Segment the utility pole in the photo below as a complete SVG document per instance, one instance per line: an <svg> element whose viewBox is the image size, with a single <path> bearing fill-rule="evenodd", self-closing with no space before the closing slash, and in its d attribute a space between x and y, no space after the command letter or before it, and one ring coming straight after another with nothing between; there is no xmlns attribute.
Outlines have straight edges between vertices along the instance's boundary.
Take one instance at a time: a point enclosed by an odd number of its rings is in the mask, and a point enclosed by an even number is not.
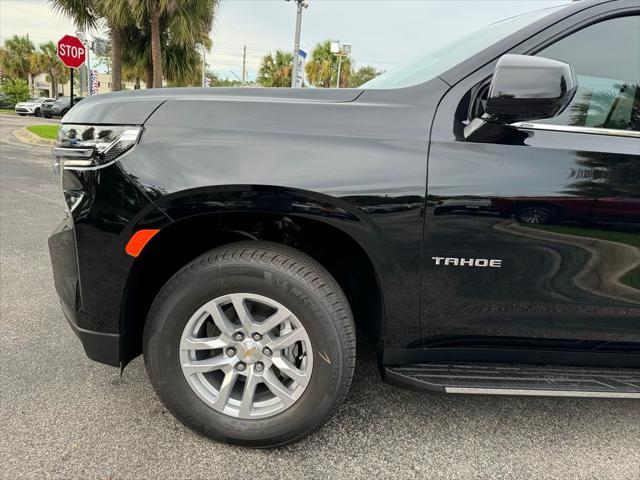
<svg viewBox="0 0 640 480"><path fill-rule="evenodd" d="M243 48L243 55L242 74L242 87L245 87L246 79L246 63L247 49L246 44Z"/></svg>
<svg viewBox="0 0 640 480"><path fill-rule="evenodd" d="M300 45L301 25L303 9L309 7L308 0L294 0L297 4L297 13L296 26L294 46L293 61L292 78L292 82L291 86L296 88L298 73L299 59Z"/></svg>
<svg viewBox="0 0 640 480"><path fill-rule="evenodd" d="M28 73L28 84L30 94L30 98L34 98L35 97L34 86L34 77L30 71ZM30 40L29 35L27 32L26 37L28 41Z"/></svg>
<svg viewBox="0 0 640 480"><path fill-rule="evenodd" d="M206 80L205 82L206 76L206 51L204 45L201 45L202 49L203 60L202 63L202 72L201 85L202 87L206 87Z"/></svg>
<svg viewBox="0 0 640 480"><path fill-rule="evenodd" d="M90 61L90 53L91 45L89 41L86 36L85 26L83 26L76 32L76 36L81 40L85 47L86 55L86 60L85 65L78 70L79 79L83 79L80 82L80 97L83 93L82 88L82 83L86 81L87 96L91 96L91 84ZM86 69L86 75L82 76L82 68Z"/></svg>

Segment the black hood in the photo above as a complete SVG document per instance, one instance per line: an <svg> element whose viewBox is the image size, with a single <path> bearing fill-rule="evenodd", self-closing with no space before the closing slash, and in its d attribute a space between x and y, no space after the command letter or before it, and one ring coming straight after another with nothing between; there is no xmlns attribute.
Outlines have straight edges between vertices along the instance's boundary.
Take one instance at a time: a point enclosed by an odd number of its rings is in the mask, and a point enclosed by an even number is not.
<svg viewBox="0 0 640 480"><path fill-rule="evenodd" d="M85 99L62 118L62 123L120 124L141 125L163 103L168 100L178 99L193 101L213 101L218 98L224 100L278 102L327 103L340 103L353 101L362 93L362 89L320 89L306 88L302 89L282 88L167 88L120 92L93 96Z"/></svg>

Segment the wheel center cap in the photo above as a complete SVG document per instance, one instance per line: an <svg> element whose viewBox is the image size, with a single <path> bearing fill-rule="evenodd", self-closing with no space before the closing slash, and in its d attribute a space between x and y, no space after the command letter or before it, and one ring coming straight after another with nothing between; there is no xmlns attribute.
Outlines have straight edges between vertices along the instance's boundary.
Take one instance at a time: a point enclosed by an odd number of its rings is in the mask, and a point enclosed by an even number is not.
<svg viewBox="0 0 640 480"><path fill-rule="evenodd" d="M261 356L260 348L258 344L251 340L247 339L238 345L238 355L240 359L244 362L249 364L257 362Z"/></svg>

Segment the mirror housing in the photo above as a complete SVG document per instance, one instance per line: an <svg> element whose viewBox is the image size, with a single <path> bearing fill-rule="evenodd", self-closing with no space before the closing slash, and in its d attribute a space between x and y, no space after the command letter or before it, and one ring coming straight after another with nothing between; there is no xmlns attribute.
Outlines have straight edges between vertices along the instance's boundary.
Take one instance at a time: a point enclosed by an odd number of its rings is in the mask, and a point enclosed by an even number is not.
<svg viewBox="0 0 640 480"><path fill-rule="evenodd" d="M501 57L496 65L488 94L485 111L481 118L473 119L465 129L465 138L472 141L478 139L488 140L482 136L483 131L493 138L500 130L499 126L507 127L511 123L552 118L562 112L570 103L577 89L577 79L570 64L541 57L508 54Z"/></svg>

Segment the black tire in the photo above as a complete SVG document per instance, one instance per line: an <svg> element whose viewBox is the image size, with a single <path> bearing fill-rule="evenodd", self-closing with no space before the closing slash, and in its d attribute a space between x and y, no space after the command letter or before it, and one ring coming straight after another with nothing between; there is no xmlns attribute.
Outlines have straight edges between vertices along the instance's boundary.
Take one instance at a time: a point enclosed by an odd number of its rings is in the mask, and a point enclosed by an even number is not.
<svg viewBox="0 0 640 480"><path fill-rule="evenodd" d="M51 117L51 115L44 115L44 117L50 119Z"/></svg>
<svg viewBox="0 0 640 480"><path fill-rule="evenodd" d="M36 117L40 117L42 116L41 113L40 109L36 109L34 112L34 116Z"/></svg>
<svg viewBox="0 0 640 480"><path fill-rule="evenodd" d="M240 242L215 249L199 257L184 267L165 284L152 304L144 329L143 346L146 369L157 394L170 411L185 425L211 439L252 447L271 447L285 444L302 438L321 426L345 397L350 385L355 364L355 329L350 307L339 285L321 265L297 250L267 242ZM297 316L307 333L313 348L313 369L309 383L301 397L289 408L273 416L260 419L245 419L228 416L210 407L194 393L182 373L178 348L183 329L194 312L207 302L220 296L240 292L252 293L269 297L281 303Z"/></svg>
<svg viewBox="0 0 640 480"><path fill-rule="evenodd" d="M515 213L515 217L518 222L524 224L552 224L556 222L557 218L557 214L552 208L537 206L529 206L520 209Z"/></svg>

